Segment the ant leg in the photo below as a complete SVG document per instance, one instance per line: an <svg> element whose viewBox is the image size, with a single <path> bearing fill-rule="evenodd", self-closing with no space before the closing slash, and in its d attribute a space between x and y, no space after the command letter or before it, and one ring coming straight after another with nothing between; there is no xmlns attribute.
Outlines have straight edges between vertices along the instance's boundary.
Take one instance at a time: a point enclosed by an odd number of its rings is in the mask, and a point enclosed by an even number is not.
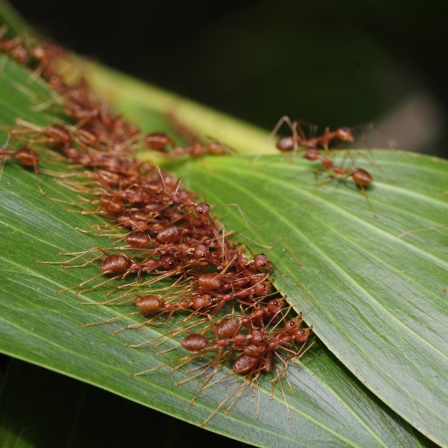
<svg viewBox="0 0 448 448"><path fill-rule="evenodd" d="M38 264L48 264L61 265L65 268L72 268L85 267L95 261L101 259L102 255L100 255L96 257L90 259L83 264L79 265L71 266L66 265L66 264L76 260L89 253L93 252L100 248L94 248L87 251L81 253L75 257L69 260L60 261L56 262L42 261L37 261ZM61 255L72 255L77 253L66 253L62 252L58 254Z"/></svg>
<svg viewBox="0 0 448 448"><path fill-rule="evenodd" d="M274 138L275 137L282 126L282 125L286 123L293 133L294 136L294 127L293 123L289 117L285 115L280 118L280 119L277 123L272 131L269 135L266 145L262 149L256 156L251 159L252 162L257 161L262 157L262 155L265 151L265 147L272 144L272 142Z"/></svg>
<svg viewBox="0 0 448 448"><path fill-rule="evenodd" d="M214 208L225 207L235 207L247 225L251 228L258 228L258 225L248 217L248 216L243 210L237 203L232 203L230 204L215 205L211 208L216 209Z"/></svg>
<svg viewBox="0 0 448 448"><path fill-rule="evenodd" d="M228 414L234 405L241 397L247 390L251 386L251 382L244 380L244 382L239 386L222 401L208 417L200 426L203 429L210 420L225 404L232 400L230 406L225 410L225 414Z"/></svg>
<svg viewBox="0 0 448 448"><path fill-rule="evenodd" d="M360 189L361 189L364 196L374 217L374 218L378 219L378 216L374 210L372 205L369 199L365 188L363 185L359 185Z"/></svg>
<svg viewBox="0 0 448 448"><path fill-rule="evenodd" d="M101 251L104 255L109 256L110 254L108 253L103 249L99 247L95 247L88 250L80 252L59 252L59 255L63 256L72 255L76 255L75 257L69 260L68 260L57 262L38 261L37 263L40 264L59 264L64 265L73 261L79 258L92 252L96 252ZM100 256L102 255L99 256L89 260L86 264L74 266L72 267L84 267L91 263L92 262L102 257Z"/></svg>
<svg viewBox="0 0 448 448"><path fill-rule="evenodd" d="M139 311L136 311L132 312L124 314L108 319L100 321L90 322L92 323L83 324L83 327L87 327L94 326L102 324L104 324L118 320L125 317L137 314L140 314Z"/></svg>
<svg viewBox="0 0 448 448"><path fill-rule="evenodd" d="M191 330L191 329L200 325L204 323L207 319L203 319L196 322L191 325L184 328L178 328L174 329L169 332L151 339L146 341L141 342L137 344L126 344L125 347L136 348L145 345L153 344L150 349L154 350L158 348L162 345L166 343L172 338L176 336L181 333ZM155 345L154 342L158 342Z"/></svg>
<svg viewBox="0 0 448 448"><path fill-rule="evenodd" d="M88 291L94 290L95 289L121 277L122 276L119 275L112 277L89 288L79 291L74 295L78 296ZM114 271L105 271L89 280L78 285L76 286L82 286L96 278L98 278L102 275L109 274L113 272Z"/></svg>
<svg viewBox="0 0 448 448"><path fill-rule="evenodd" d="M401 238L409 234L425 231L436 231L442 229L444 229L448 227L447 225L444 226L432 227L416 229L407 231L401 233L396 237Z"/></svg>
<svg viewBox="0 0 448 448"><path fill-rule="evenodd" d="M106 274L111 273L111 271L105 271L77 285L59 290L55 291L54 294L58 295L62 293L76 288L81 287L90 282ZM113 277L102 282L89 288L80 291L75 294L77 296L82 294L86 292L97 288L107 283L120 277L119 275L114 277Z"/></svg>
<svg viewBox="0 0 448 448"><path fill-rule="evenodd" d="M288 420L289 419L293 418L292 417L287 399L285 391L283 385L281 376L284 374L287 381L290 386L291 388L291 386L288 379L287 378L287 367L285 367L281 372L280 371L272 381L271 379L272 385L271 399L273 399L273 395L276 383L278 382L280 387L281 392L287 411ZM292 388L290 389L294 392Z"/></svg>

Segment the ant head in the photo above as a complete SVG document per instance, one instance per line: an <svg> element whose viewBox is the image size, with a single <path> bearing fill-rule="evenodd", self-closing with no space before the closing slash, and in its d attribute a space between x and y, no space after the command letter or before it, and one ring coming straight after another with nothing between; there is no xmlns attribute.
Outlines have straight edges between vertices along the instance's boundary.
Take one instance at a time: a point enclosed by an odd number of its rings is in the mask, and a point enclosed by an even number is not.
<svg viewBox="0 0 448 448"><path fill-rule="evenodd" d="M255 268L259 270L265 270L269 269L270 265L270 263L268 259L263 253L255 255L253 260Z"/></svg>
<svg viewBox="0 0 448 448"><path fill-rule="evenodd" d="M162 267L166 270L168 270L174 268L179 264L179 260L171 254L165 254L160 257L160 263Z"/></svg>
<svg viewBox="0 0 448 448"><path fill-rule="evenodd" d="M285 332L290 335L297 334L302 329L300 328L303 321L299 316L296 317L290 320L285 323Z"/></svg>
<svg viewBox="0 0 448 448"><path fill-rule="evenodd" d="M284 306L284 300L280 299L274 299L268 302L268 310L271 314L280 311Z"/></svg>
<svg viewBox="0 0 448 448"><path fill-rule="evenodd" d="M251 333L252 344L254 344L256 346L261 346L266 345L267 340L265 332L258 330L252 330Z"/></svg>
<svg viewBox="0 0 448 448"><path fill-rule="evenodd" d="M338 139L345 142L354 142L354 137L352 132L350 128L346 127L340 127L342 128L338 128L335 132Z"/></svg>
<svg viewBox="0 0 448 448"><path fill-rule="evenodd" d="M254 291L256 296L259 297L267 296L269 293L271 289L271 283L269 282L263 282L254 286Z"/></svg>
<svg viewBox="0 0 448 448"><path fill-rule="evenodd" d="M294 340L299 343L303 343L307 342L311 334L312 327L308 327L310 328L305 328L300 330L294 334Z"/></svg>
<svg viewBox="0 0 448 448"><path fill-rule="evenodd" d="M195 206L195 210L198 216L201 217L209 217L210 206L207 204L203 202L200 203L199 203Z"/></svg>

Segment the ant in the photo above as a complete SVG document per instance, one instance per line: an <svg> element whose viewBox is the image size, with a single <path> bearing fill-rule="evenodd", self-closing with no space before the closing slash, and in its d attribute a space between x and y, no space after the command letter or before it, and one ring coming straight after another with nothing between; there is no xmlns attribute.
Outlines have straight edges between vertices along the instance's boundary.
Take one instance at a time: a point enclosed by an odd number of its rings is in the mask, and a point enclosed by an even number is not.
<svg viewBox="0 0 448 448"><path fill-rule="evenodd" d="M169 321L175 312L188 310L190 302L186 301L181 301L177 303L174 303L166 299L167 296L152 295L137 296L131 300L139 310L131 312L102 321L88 323L83 325L85 327L108 323L126 317L133 315L140 315L145 316L149 314L158 313L150 319L140 323L134 324L130 324L117 330L113 331L113 335L119 333L127 329L137 329L151 324L161 316L168 313L165 323ZM114 304L113 302L120 298L116 298L99 304L106 305ZM182 289L176 290L176 298L180 297L182 293ZM123 302L115 305L120 305L127 302ZM82 303L86 305L90 303Z"/></svg>
<svg viewBox="0 0 448 448"><path fill-rule="evenodd" d="M91 252L99 251L106 255L106 258L102 260L100 267L101 273L77 285L59 290L55 291L55 295L75 288L82 287L88 283L104 275L113 274L119 274L110 278L87 289L77 292L76 295L79 295L87 291L95 289L115 279L119 278L126 273L126 272L134 263L130 257L123 253L115 254L110 254L102 248L97 247L77 254L74 258L67 261L61 262L52 262L38 261L39 264L55 264L62 265L62 268L66 269L73 268L84 267L97 260L101 259L102 255L93 258L80 265L70 266L66 264L71 262ZM76 255L69 253L60 253L63 255Z"/></svg>
<svg viewBox="0 0 448 448"><path fill-rule="evenodd" d="M195 158L202 157L206 155L228 155L233 153L230 149L226 147L217 141L212 141L208 144L204 144L196 141L187 147L178 147L165 153L170 157L180 157L188 154L191 158Z"/></svg>
<svg viewBox="0 0 448 448"><path fill-rule="evenodd" d="M42 143L62 149L74 143L74 138L66 126L55 124L45 127L41 127L33 124L21 119L16 119L17 124L23 127L10 130L10 134L14 136L19 136L27 133L34 132L43 136L45 138L36 140L34 142Z"/></svg>
<svg viewBox="0 0 448 448"><path fill-rule="evenodd" d="M277 140L276 147L280 152L292 152L296 153L299 147L310 148L316 148L320 147L326 150L328 150L330 143L335 140L346 142L354 143L354 137L351 128L345 127L341 127L332 132L328 127L327 127L321 136L311 138L306 136L298 121L291 122L290 118L284 115L277 124L271 134L272 136L276 135L283 123L287 123L293 133L290 136L282 137Z"/></svg>
<svg viewBox="0 0 448 448"><path fill-rule="evenodd" d="M352 178L355 183L361 190L369 206L369 207L375 218L377 218L377 216L373 209L367 194L366 189L371 186L373 179L370 173L366 170L362 168L346 169L335 165L333 161L327 157L322 155L318 149L311 148L306 151L303 157L308 160L313 161L319 160L324 165L325 169L317 170L321 172L332 172L333 174L329 175L328 178L333 178L335 177L343 179Z"/></svg>
<svg viewBox="0 0 448 448"><path fill-rule="evenodd" d="M5 140L4 146L0 148L0 157L4 156L9 159L16 158L21 165L26 168L33 168L36 175L37 182L39 190L43 194L47 193L41 188L38 176L38 164L40 160L40 157L38 153L29 147L25 146L17 150L8 150L6 149L9 143L10 136L9 133L6 142Z"/></svg>
<svg viewBox="0 0 448 448"><path fill-rule="evenodd" d="M352 177L355 183L362 189L369 186L373 181L373 179L369 172L361 168L349 169L345 169L335 166L332 160L327 157L323 156L318 149L308 149L305 153L303 157L310 161L314 161L318 160L324 165L326 169L325 171L333 171L334 175L342 178Z"/></svg>
<svg viewBox="0 0 448 448"><path fill-rule="evenodd" d="M154 141L152 149L156 150L163 153L169 157L180 157L188 155L192 158L198 158L207 155L231 155L235 152L218 141L209 137L210 142L205 143L199 138L197 134L180 121L174 113L170 112L166 114L166 119L171 123L178 133L188 141L191 145L184 147L176 147L174 141L164 133L156 133L150 134L150 138ZM171 146L174 148L168 151L166 146Z"/></svg>
<svg viewBox="0 0 448 448"><path fill-rule="evenodd" d="M19 36L7 40L3 38L8 32L8 27L4 24L0 29L0 51L7 53L16 61L21 64L27 64L30 60L30 54L28 49L23 39Z"/></svg>

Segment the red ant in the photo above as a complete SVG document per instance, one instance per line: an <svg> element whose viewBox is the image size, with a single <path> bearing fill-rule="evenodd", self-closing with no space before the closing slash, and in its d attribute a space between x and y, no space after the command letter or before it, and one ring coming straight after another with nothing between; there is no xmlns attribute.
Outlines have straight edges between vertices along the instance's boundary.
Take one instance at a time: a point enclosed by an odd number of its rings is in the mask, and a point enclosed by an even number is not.
<svg viewBox="0 0 448 448"><path fill-rule="evenodd" d="M16 158L19 163L26 168L33 168L36 175L37 183L39 189L42 194L46 194L44 190L41 188L38 176L38 164L40 160L40 157L38 153L29 147L25 146L17 150L8 150L6 149L8 145L10 136L8 135L6 142L4 143L4 147L0 148L0 157L4 156L9 159Z"/></svg>
<svg viewBox="0 0 448 448"><path fill-rule="evenodd" d="M174 113L167 113L166 116L167 120L171 123L178 133L184 137L191 145L184 147L176 147L170 150L167 150L166 146L175 146L174 141L164 133L156 133L150 134L151 138L154 142L152 149L162 152L167 156L172 157L180 157L185 155L189 155L192 158L202 157L206 155L226 155L233 154L233 151L216 140L211 139L210 143L203 143L197 135L176 117Z"/></svg>
<svg viewBox="0 0 448 448"><path fill-rule="evenodd" d="M96 325L110 322L121 318L127 316L138 314L145 316L151 314L155 315L141 323L128 325L120 329L114 331L113 334L116 334L127 329L138 329L152 324L160 317L168 314L165 320L165 323L170 320L174 313L182 311L189 311L195 313L199 310L211 306L215 301L212 296L204 294L197 294L188 299L173 302L162 297L153 295L137 296L133 301L140 311L133 312L107 320L88 324L84 326ZM176 299L187 293L182 293L180 290L176 292ZM117 299L112 299L111 301L103 302L103 304L109 304Z"/></svg>
<svg viewBox="0 0 448 448"><path fill-rule="evenodd" d="M327 127L322 135L314 138L308 138L304 132L298 121L291 122L288 116L284 116L279 121L275 127L271 135L275 135L285 121L292 130L292 136L282 137L276 143L277 149L283 152L297 151L298 147L313 148L321 147L327 151L331 141L336 140L347 142L354 142L354 137L351 129L347 127L341 127L331 132L328 127Z"/></svg>
<svg viewBox="0 0 448 448"><path fill-rule="evenodd" d="M74 142L74 138L66 127L61 125L56 124L45 127L41 127L25 121L21 119L17 119L16 122L24 128L10 130L10 134L14 136L18 136L24 133L31 132L35 132L44 136L44 139L40 140L36 140L36 142L44 143L57 148L60 149L72 144Z"/></svg>
<svg viewBox="0 0 448 448"><path fill-rule="evenodd" d="M4 147L0 148L0 156L5 156L9 158L16 158L22 166L27 167L34 167L37 171L37 164L40 160L39 155L32 149L27 147L23 147L17 150L7 150L6 148L9 142L9 135L4 145Z"/></svg>
<svg viewBox="0 0 448 448"><path fill-rule="evenodd" d="M30 59L30 55L28 50L21 37L17 36L8 40L2 39L8 31L8 29L4 24L0 29L0 50L7 53L14 59L18 62L22 64L27 64Z"/></svg>
<svg viewBox="0 0 448 448"><path fill-rule="evenodd" d="M165 153L167 155L170 157L180 157L188 154L191 158L195 158L202 157L206 155L225 155L232 154L232 151L217 141L213 141L207 144L203 144L197 141L186 147L178 147Z"/></svg>
<svg viewBox="0 0 448 448"><path fill-rule="evenodd" d="M335 165L332 160L327 157L322 155L318 149L308 149L305 153L303 157L311 161L319 160L325 167L324 172L332 171L334 173L328 177L336 177L344 179L351 177L355 183L361 190L375 218L377 217L369 200L366 190L372 183L373 179L369 172L362 168L348 169L344 169Z"/></svg>
<svg viewBox="0 0 448 448"><path fill-rule="evenodd" d="M150 133L143 137L143 140L149 149L164 153L168 153L167 146L174 146L175 142L166 133L160 132L154 132Z"/></svg>
<svg viewBox="0 0 448 448"><path fill-rule="evenodd" d="M65 264L80 258L88 253L96 251L101 251L106 257L101 263L100 267L101 273L75 286L55 291L55 294L59 294L66 291L79 287L81 287L90 282L104 275L113 274L119 274L87 289L77 292L76 295L79 295L85 292L99 287L113 280L121 277L130 267L134 262L127 255L122 253L116 254L110 254L103 249L98 247L86 251L80 253L70 260L62 262L50 262L38 261L39 264L57 264L62 265L62 268L66 269L73 268L84 267L101 258L101 255L93 258L80 265L70 266ZM62 255L72 255L74 254L62 253Z"/></svg>
<svg viewBox="0 0 448 448"><path fill-rule="evenodd" d="M150 319L146 320L142 323L128 325L120 329L114 331L113 334L116 334L126 329L137 329L151 324L161 316L168 313L166 320L167 323L175 312L180 311L188 310L190 303L189 301L182 301L178 303L173 303L161 296L153 295L147 295L143 296L138 296L131 301L137 306L138 310L109 319L97 322L93 322L88 324L84 324L85 327L107 323L129 316L138 314L145 316L149 314L158 313ZM114 304L112 303L118 299L114 299L100 303L104 305ZM180 290L175 293L178 298L181 294Z"/></svg>
<svg viewBox="0 0 448 448"><path fill-rule="evenodd" d="M319 150L315 149L308 149L305 153L303 157L311 161L319 160L326 168L328 170L332 170L336 176L345 177L352 177L354 181L360 188L369 186L373 181L372 176L365 170L361 168L351 169L343 169L334 165L333 161L327 157L321 155Z"/></svg>
<svg viewBox="0 0 448 448"><path fill-rule="evenodd" d="M173 204L179 204L181 208L188 207L194 207L196 213L199 218L206 220L210 220L210 206L204 202L197 203L192 200L186 195L186 191L180 190L181 180L180 178L174 186L174 191L170 192L167 185L167 179L159 168L158 170L163 190L166 195Z"/></svg>

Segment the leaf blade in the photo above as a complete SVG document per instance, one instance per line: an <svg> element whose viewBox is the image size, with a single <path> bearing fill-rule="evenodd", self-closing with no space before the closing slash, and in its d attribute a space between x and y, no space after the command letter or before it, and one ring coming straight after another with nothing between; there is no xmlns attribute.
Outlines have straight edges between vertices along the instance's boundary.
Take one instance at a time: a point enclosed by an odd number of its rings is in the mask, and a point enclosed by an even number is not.
<svg viewBox="0 0 448 448"><path fill-rule="evenodd" d="M82 380L198 425L229 395L229 386L223 382L201 395L200 400L191 408L188 403L201 384L199 380L192 381L180 388L174 388L172 375L152 375L131 379L129 374L141 368L158 366L163 362L141 350L131 350L123 346L124 342L140 342L144 339L160 334L160 329L146 329L113 337L103 328L82 329L82 324L94 320L106 319L124 313L120 307L80 307L69 294L55 298L54 289L79 283L97 272L94 266L83 269L63 270L36 263L36 260L55 260L57 250L72 251L104 244L104 240L99 239L92 234L81 234L73 229L100 222L97 218L66 213L61 205L48 200L37 192L34 175L21 169L13 162L7 162L0 185L1 207L5 234L1 242L3 258L1 273L5 280L0 287L1 303L0 326L2 337L0 344L2 352ZM390 422L399 421L370 396L364 392L348 374L341 375L334 388L346 388L364 396L369 405L365 410L367 416L362 419L352 411L352 405L341 400L333 393L328 393L327 384L335 362L325 353L304 364L292 376L292 383L300 392L288 398L293 414L294 425L287 419L282 398L278 391L273 401L269 400L270 384L262 384L262 398L265 411L257 421L253 418L255 403L240 399L228 417L220 412L208 423L207 428L260 446L298 446L296 424L301 428L300 436L303 446L325 443L346 446L348 442L354 446L377 446L379 440L385 447L390 439L407 439L408 446L421 445L410 428L402 422L395 426ZM42 124L46 123L46 117L32 113L33 97L16 94L6 99L20 111L20 117ZM63 191L49 179L41 176L42 187L52 196L60 195L67 200L75 200L74 193ZM5 84L4 74L13 74L14 79L26 78L29 72L11 63L0 75L0 83ZM368 421L380 412L391 425L371 428ZM99 299L102 294L91 292L85 300ZM313 364L321 367L320 377L314 373ZM14 116L9 114L4 123L13 124ZM319 414L328 415L327 421L319 421ZM136 322L131 318L123 318L122 322ZM349 434L342 430L341 425L350 429ZM322 398L317 391L327 391ZM179 373L177 378L186 378Z"/></svg>
<svg viewBox="0 0 448 448"><path fill-rule="evenodd" d="M226 159L207 159L208 171L201 163L189 163L176 171L188 178L193 189L201 187L214 202L238 197L238 204L261 229L251 232L251 237L268 246L276 240L268 235L283 235L292 250L298 252L302 267L296 266L288 256L272 253L272 259L285 276L277 276L275 285L288 296L291 304L304 312L307 321L333 353L365 384L401 415L439 443L446 443L445 419L448 414L444 372L448 366L447 321L443 289L446 285L446 227L444 219L448 210L446 195L439 193L448 181L448 162L427 157L390 152L374 152L375 163L379 166L373 188L369 190L369 199L379 218L375 219L359 192L343 182L329 182L319 188L313 182L313 168L304 160L291 164L278 156L260 163L248 159L241 163ZM226 214L226 220L233 228L252 230L234 211ZM422 164L429 174L421 174ZM302 303L308 295L312 299ZM393 172L387 168L390 162ZM403 232L411 232L400 238Z"/></svg>

